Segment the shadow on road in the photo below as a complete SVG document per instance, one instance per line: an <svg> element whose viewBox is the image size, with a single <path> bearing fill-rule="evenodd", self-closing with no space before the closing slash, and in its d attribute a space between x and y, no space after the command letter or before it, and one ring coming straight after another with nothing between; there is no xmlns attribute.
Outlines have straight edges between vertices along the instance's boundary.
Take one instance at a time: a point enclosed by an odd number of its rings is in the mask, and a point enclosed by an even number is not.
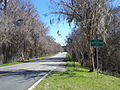
<svg viewBox="0 0 120 90"><path fill-rule="evenodd" d="M33 70L35 69L31 70L24 69L26 70L12 71L5 71L7 70L3 71L0 71L0 78L8 77L12 77L10 76L15 77L23 77L21 78L23 79L18 81L23 81L31 79L41 78L42 77L51 70L49 69L43 69L45 68L38 70ZM61 64L58 62L66 62L65 58L47 58L49 59L45 59L36 61L36 62L40 62L38 63L43 62L56 62L56 64L43 64L41 65L48 67L46 66L51 67L49 66L53 67L51 66L55 67L53 66L57 67L57 66L61 67L65 67L65 64Z"/></svg>
<svg viewBox="0 0 120 90"><path fill-rule="evenodd" d="M0 74L4 74L1 76L0 77L0 78L12 76L15 77L19 77L19 76L24 78L24 80L27 80L32 78L33 79L37 78L38 77L42 77L43 76L51 70L36 70L38 71L32 70L22 70L17 72L7 71L0 71Z"/></svg>
<svg viewBox="0 0 120 90"><path fill-rule="evenodd" d="M64 58L48 58L46 59L34 61L37 62L65 62L67 60Z"/></svg>

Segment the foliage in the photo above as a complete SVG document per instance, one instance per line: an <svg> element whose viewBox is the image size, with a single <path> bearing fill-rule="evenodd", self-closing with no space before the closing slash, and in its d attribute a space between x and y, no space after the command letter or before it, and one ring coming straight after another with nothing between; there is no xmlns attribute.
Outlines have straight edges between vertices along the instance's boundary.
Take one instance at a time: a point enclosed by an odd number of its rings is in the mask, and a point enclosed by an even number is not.
<svg viewBox="0 0 120 90"><path fill-rule="evenodd" d="M66 57L68 61L74 61L73 58L72 54L68 54L70 53L66 54Z"/></svg>

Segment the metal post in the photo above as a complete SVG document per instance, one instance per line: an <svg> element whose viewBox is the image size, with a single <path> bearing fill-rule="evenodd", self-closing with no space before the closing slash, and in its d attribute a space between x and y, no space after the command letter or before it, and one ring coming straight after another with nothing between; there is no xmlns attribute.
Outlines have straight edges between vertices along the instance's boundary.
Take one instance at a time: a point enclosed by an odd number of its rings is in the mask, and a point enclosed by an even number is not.
<svg viewBox="0 0 120 90"><path fill-rule="evenodd" d="M98 73L99 66L98 55L98 47L96 48L96 52L97 64L97 71Z"/></svg>

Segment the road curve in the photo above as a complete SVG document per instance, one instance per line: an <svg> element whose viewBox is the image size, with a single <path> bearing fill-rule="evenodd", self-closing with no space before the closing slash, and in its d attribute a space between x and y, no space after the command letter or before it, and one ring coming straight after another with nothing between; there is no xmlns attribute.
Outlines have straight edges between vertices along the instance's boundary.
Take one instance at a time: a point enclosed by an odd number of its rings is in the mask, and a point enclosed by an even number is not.
<svg viewBox="0 0 120 90"><path fill-rule="evenodd" d="M51 58L46 59L42 60L38 60L38 61L26 63L14 65L2 67L0 67L0 90L27 90L29 88L37 81L45 75L52 70L57 71L63 71L67 70L65 68L66 61L65 60L66 53L64 52L62 53L60 53Z"/></svg>

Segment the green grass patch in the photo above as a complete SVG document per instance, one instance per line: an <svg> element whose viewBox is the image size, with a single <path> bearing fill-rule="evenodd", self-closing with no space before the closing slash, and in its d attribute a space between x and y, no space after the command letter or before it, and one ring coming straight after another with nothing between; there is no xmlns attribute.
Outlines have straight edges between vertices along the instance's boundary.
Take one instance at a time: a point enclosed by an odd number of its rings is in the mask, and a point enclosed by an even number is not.
<svg viewBox="0 0 120 90"><path fill-rule="evenodd" d="M1 64L0 67L12 65L24 63L33 62L38 60L47 59L45 58L50 58L52 56L47 56L49 57L44 57L31 60L26 60L18 62L14 62L6 64Z"/></svg>
<svg viewBox="0 0 120 90"><path fill-rule="evenodd" d="M44 57L31 60L27 60L21 61L21 63L25 63L32 62L39 60L46 59L46 58L50 58L52 56L47 56L49 57Z"/></svg>
<svg viewBox="0 0 120 90"><path fill-rule="evenodd" d="M107 75L101 74L99 74L95 72L88 72L90 71L86 68L82 67L77 63L76 62L76 66L74 69L73 62L68 62L67 65L67 71L65 72L56 72L52 73L49 75L40 83L38 85L34 90L120 90L120 78L115 77Z"/></svg>
<svg viewBox="0 0 120 90"><path fill-rule="evenodd" d="M5 64L1 64L0 67L12 65L19 64L23 62L13 62L11 63Z"/></svg>

